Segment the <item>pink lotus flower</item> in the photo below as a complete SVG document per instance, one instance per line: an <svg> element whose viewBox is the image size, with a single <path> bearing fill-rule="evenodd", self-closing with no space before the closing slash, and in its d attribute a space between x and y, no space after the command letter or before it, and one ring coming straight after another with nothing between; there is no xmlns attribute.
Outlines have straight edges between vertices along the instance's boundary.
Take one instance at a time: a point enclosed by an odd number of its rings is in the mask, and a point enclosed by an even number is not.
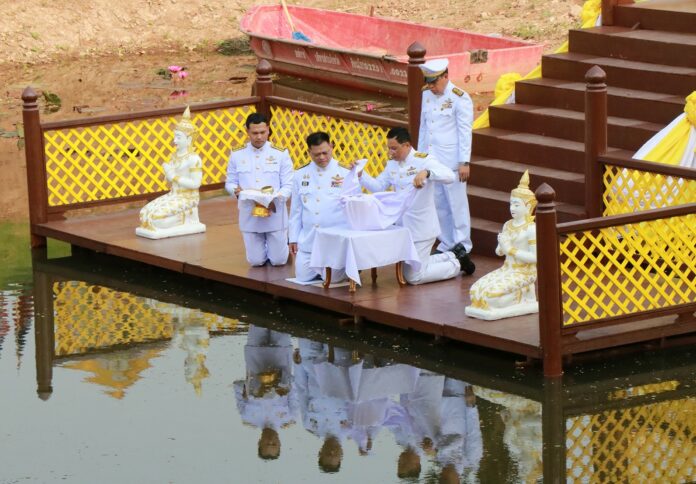
<svg viewBox="0 0 696 484"><path fill-rule="evenodd" d="M181 70L177 72L178 77L183 80L184 79L189 75L187 71L185 70Z"/></svg>
<svg viewBox="0 0 696 484"><path fill-rule="evenodd" d="M367 103L365 107L367 112L373 111L375 109L375 105L371 103Z"/></svg>
<svg viewBox="0 0 696 484"><path fill-rule="evenodd" d="M176 73L182 71L183 67L175 65L171 65L173 66L169 66L168 69L171 73Z"/></svg>

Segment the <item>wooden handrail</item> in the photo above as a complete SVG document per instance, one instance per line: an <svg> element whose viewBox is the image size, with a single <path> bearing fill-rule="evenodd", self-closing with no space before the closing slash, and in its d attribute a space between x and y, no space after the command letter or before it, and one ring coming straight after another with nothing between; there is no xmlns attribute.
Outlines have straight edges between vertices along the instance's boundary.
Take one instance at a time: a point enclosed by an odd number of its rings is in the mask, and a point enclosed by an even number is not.
<svg viewBox="0 0 696 484"><path fill-rule="evenodd" d="M340 118L387 127L408 127L408 122L397 120L385 117L355 112L329 106L324 106L302 101L295 100L276 96L269 96L267 99L270 105L276 105L299 110Z"/></svg>
<svg viewBox="0 0 696 484"><path fill-rule="evenodd" d="M691 214L696 214L696 203L691 203L677 206L652 209L626 214L614 215L583 220L561 223L556 226L557 233L560 235L588 230L599 229L661 219Z"/></svg>
<svg viewBox="0 0 696 484"><path fill-rule="evenodd" d="M44 131L80 127L85 127L104 124L111 124L120 122L177 115L181 115L184 110L184 106L172 107L155 110L142 111L109 115L83 119L78 119L41 123L41 127ZM190 104L190 110L192 113L234 107L257 104L260 100L259 96L252 96L248 97L228 99L219 101Z"/></svg>
<svg viewBox="0 0 696 484"><path fill-rule="evenodd" d="M692 180L696 180L696 169L653 162L632 158L631 160L607 154L598 155L598 162L604 165L609 165L638 170L646 172L668 176L677 177Z"/></svg>

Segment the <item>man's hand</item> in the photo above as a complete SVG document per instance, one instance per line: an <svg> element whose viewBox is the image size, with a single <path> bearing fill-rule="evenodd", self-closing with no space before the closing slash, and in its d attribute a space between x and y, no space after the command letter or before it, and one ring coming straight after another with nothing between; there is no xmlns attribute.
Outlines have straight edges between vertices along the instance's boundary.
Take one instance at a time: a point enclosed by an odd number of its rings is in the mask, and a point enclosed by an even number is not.
<svg viewBox="0 0 696 484"><path fill-rule="evenodd" d="M275 213L276 211L276 206L274 202L274 200L272 200L269 205L268 208L272 213Z"/></svg>
<svg viewBox="0 0 696 484"><path fill-rule="evenodd" d="M465 164L460 163L458 167L458 171L459 181L461 182L465 182L469 179L470 173L470 167L469 163Z"/></svg>
<svg viewBox="0 0 696 484"><path fill-rule="evenodd" d="M428 174L429 174L428 170L422 170L414 177L413 182L414 187L418 189L422 188L425 184L426 179L428 178Z"/></svg>
<svg viewBox="0 0 696 484"><path fill-rule="evenodd" d="M289 250L292 255L296 255L298 251L298 247L297 243L289 243L288 246L289 246Z"/></svg>
<svg viewBox="0 0 696 484"><path fill-rule="evenodd" d="M238 186L238 187L235 188L234 193L235 196L238 197L240 192L242 191L242 188Z"/></svg>

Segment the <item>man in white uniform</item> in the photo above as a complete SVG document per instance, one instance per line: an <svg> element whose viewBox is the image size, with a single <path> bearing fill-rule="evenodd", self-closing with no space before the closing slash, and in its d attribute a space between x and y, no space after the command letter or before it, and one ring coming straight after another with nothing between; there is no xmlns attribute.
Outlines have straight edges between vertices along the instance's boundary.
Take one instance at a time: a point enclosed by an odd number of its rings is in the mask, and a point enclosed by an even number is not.
<svg viewBox="0 0 696 484"><path fill-rule="evenodd" d="M426 85L423 92L418 143L419 149L432 155L439 161L454 171L458 179L450 185L438 185L435 190L435 201L441 229L439 251L453 250L460 258L464 252L470 253L472 248L470 215L466 189L466 183L469 177L469 165L471 154L473 111L473 104L468 94L454 85L448 78L448 59L437 59L426 62L420 66L425 78ZM472 274L476 267L470 260L461 268L468 274Z"/></svg>
<svg viewBox="0 0 696 484"><path fill-rule="evenodd" d="M249 143L231 152L228 165L225 188L231 194L237 197L242 190L260 190L265 187L271 187L276 195L270 206L268 216L259 216L255 215L253 202L239 200L239 225L245 244L247 261L253 266L263 266L268 260L273 265L284 265L288 258L287 230L288 220L286 201L290 196L293 176L293 165L288 151L277 147L268 141L270 131L267 117L259 113L251 113L245 121Z"/></svg>
<svg viewBox="0 0 696 484"><path fill-rule="evenodd" d="M306 140L312 161L296 171L292 187L289 241L290 250L295 256L296 279L300 282L308 282L320 276L324 279L324 274L310 268L310 257L316 229L345 225L340 197L344 180L349 171L332 158L332 146L329 135L324 132L316 132L309 135ZM345 270L333 270L332 279L335 283L345 278Z"/></svg>
<svg viewBox="0 0 696 484"><path fill-rule="evenodd" d="M455 174L450 169L428 154L415 151L411 145L409 132L404 128L392 128L387 135L388 154L390 159L381 174L374 178L362 170L359 174L361 185L373 192L383 191L392 185L396 192L414 188L418 191L409 207L397 223L409 229L421 262L420 268L416 270L407 264L404 270L404 277L411 284L419 284L448 279L455 276L470 262L466 253L458 256L449 251L431 255L431 249L440 232L434 199L435 186L454 183Z"/></svg>

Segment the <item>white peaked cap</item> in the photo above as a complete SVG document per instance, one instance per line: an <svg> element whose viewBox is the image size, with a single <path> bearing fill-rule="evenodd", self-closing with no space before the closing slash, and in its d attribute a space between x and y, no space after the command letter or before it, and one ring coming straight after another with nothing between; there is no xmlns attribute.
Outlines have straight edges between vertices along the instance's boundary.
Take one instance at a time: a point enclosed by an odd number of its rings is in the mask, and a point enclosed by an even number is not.
<svg viewBox="0 0 696 484"><path fill-rule="evenodd" d="M430 60L419 66L423 73L426 78L434 78L439 76L443 74L448 67L449 61L445 58L443 59L434 59Z"/></svg>

